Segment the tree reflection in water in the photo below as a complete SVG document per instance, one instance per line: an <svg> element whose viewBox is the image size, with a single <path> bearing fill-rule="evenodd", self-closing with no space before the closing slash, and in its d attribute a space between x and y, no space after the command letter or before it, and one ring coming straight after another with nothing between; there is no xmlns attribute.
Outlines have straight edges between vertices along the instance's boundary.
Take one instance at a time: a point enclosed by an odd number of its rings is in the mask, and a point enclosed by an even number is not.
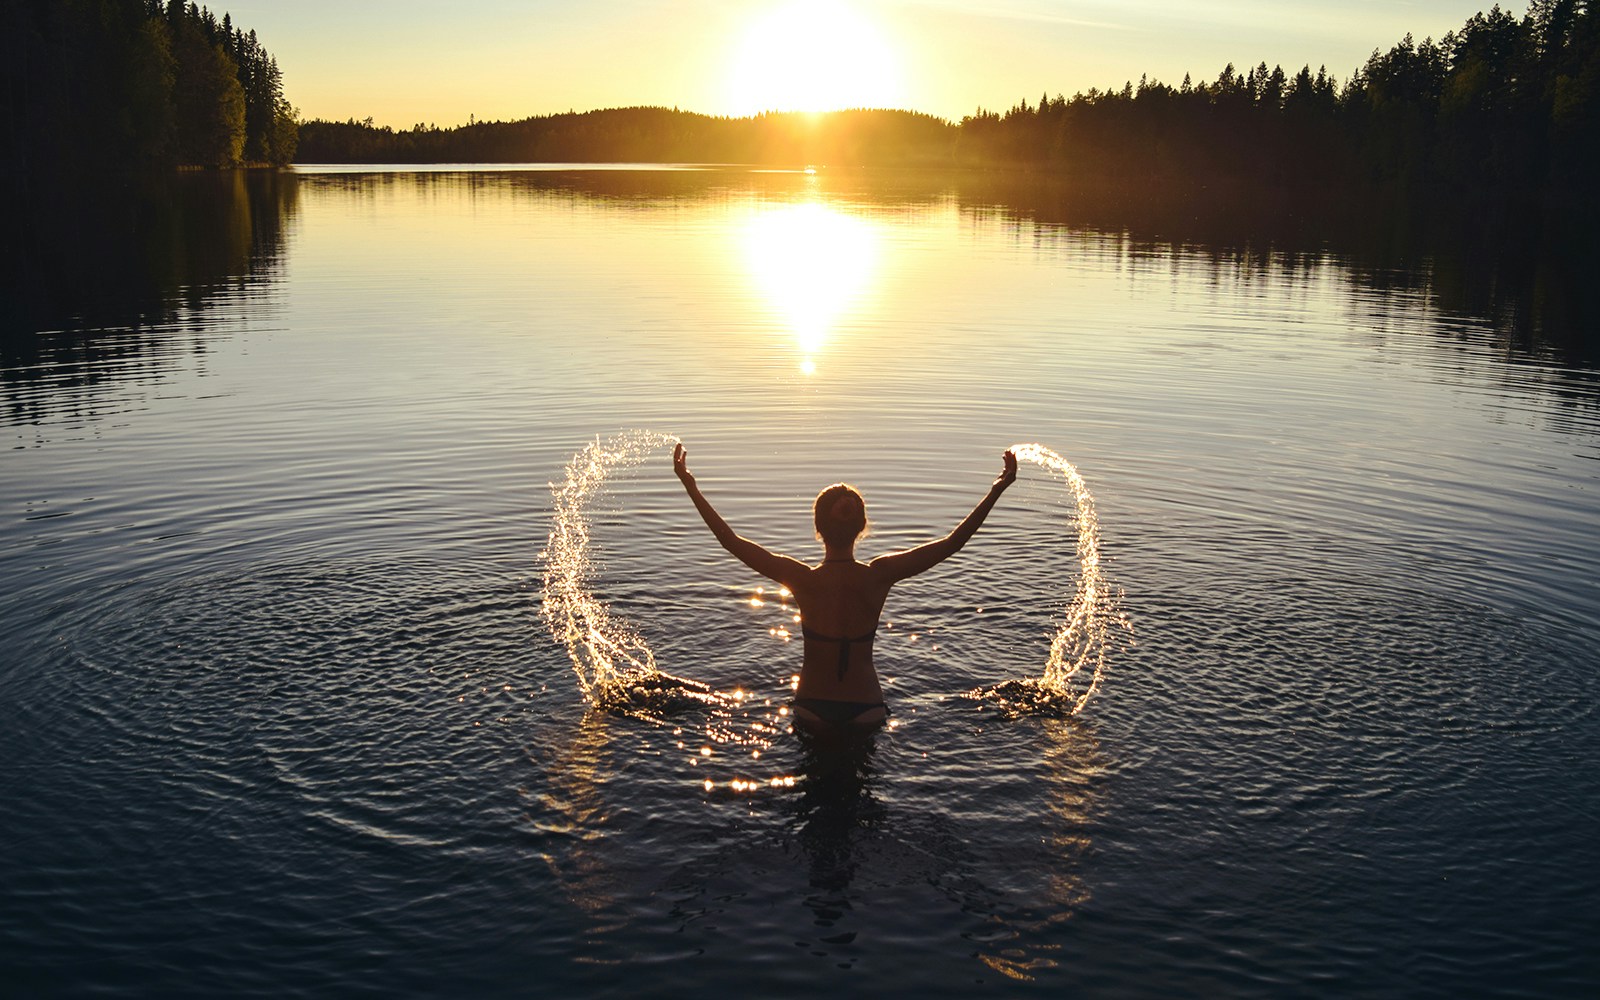
<svg viewBox="0 0 1600 1000"><path fill-rule="evenodd" d="M24 213L22 251L16 264L5 268L0 310L0 392L12 420L22 424L74 405L89 405L110 382L161 375L173 365L187 364L247 306L254 322L270 311L270 298L256 292L275 283L282 268L287 230L298 209L298 180L294 174L262 170L117 177L102 185L36 190Z"/></svg>

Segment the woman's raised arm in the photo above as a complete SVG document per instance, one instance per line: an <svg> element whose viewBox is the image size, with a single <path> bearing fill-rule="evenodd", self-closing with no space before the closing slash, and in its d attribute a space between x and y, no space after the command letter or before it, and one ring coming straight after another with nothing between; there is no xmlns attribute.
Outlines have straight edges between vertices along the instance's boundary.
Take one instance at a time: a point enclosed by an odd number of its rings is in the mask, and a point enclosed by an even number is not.
<svg viewBox="0 0 1600 1000"><path fill-rule="evenodd" d="M926 571L959 551L980 527L1003 492L1017 477L1017 458L1013 451L1007 450L1003 455L1004 468L996 478L985 496L967 516L947 536L905 551L890 553L872 560L872 567L887 572L892 580L897 581Z"/></svg>
<svg viewBox="0 0 1600 1000"><path fill-rule="evenodd" d="M705 522L723 548L759 574L787 586L808 568L797 560L773 553L756 543L737 534L711 504L698 487L686 464L686 452L681 442L675 446L673 457L674 471Z"/></svg>

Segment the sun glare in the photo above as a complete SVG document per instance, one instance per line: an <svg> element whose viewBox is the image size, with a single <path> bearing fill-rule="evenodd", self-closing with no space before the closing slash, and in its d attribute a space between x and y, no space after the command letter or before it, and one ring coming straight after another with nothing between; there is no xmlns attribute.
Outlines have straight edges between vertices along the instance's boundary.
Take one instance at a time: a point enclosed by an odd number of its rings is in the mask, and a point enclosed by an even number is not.
<svg viewBox="0 0 1600 1000"><path fill-rule="evenodd" d="M898 58L884 33L860 11L835 0L787 3L768 8L752 21L737 44L729 81L730 105L738 116L768 111L823 111L850 108L899 108L905 104Z"/></svg>
<svg viewBox="0 0 1600 1000"><path fill-rule="evenodd" d="M816 368L813 356L819 352L842 313L859 299L870 283L878 249L879 237L867 219L835 210L815 201L758 210L746 230L745 253L747 264L770 305L795 336L801 357L800 370L809 376Z"/></svg>

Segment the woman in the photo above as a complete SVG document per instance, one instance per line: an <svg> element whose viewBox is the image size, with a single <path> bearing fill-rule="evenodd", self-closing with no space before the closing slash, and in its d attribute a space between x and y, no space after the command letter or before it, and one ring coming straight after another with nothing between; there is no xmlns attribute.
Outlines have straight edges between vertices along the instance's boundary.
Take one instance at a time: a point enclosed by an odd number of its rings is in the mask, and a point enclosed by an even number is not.
<svg viewBox="0 0 1600 1000"><path fill-rule="evenodd" d="M794 701L795 719L812 732L863 729L881 724L889 713L873 662L873 639L888 592L894 583L928 570L961 549L981 525L1003 491L1016 479L1017 461L1013 451L1004 453L1004 468L983 499L952 532L943 538L903 551L885 554L865 563L856 560L854 547L868 530L863 497L854 487L840 483L825 488L814 503L815 533L824 546L823 560L813 566L773 552L736 534L702 494L686 466L686 453L681 443L674 448L674 470L704 520L722 546L750 568L789 589L799 606L804 638L804 660Z"/></svg>

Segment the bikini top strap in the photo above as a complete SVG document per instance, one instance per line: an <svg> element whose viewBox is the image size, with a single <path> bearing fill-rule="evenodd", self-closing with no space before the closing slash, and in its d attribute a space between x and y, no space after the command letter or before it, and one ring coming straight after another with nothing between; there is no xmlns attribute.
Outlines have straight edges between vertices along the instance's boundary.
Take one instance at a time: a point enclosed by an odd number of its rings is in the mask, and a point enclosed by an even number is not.
<svg viewBox="0 0 1600 1000"><path fill-rule="evenodd" d="M805 638L816 641L835 642L839 644L839 655L837 673L838 678L842 681L848 669L851 644L871 642L875 636L875 629L863 635L855 637L837 637L825 635L812 630L802 622L802 633Z"/></svg>

